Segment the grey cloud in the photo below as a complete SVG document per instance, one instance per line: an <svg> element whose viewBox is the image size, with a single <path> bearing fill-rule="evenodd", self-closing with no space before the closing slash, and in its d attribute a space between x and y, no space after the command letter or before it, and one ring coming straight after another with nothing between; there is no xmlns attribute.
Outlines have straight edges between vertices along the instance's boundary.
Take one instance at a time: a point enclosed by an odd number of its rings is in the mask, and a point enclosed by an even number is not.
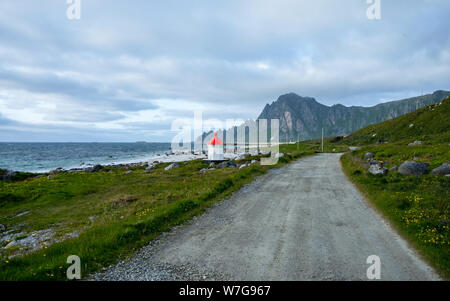
<svg viewBox="0 0 450 301"><path fill-rule="evenodd" d="M0 113L0 129L5 126L9 126L19 124L13 120L9 119L5 117Z"/></svg>
<svg viewBox="0 0 450 301"><path fill-rule="evenodd" d="M206 118L256 118L265 104L290 91L305 96L310 96L325 104L370 105L383 101L407 97L440 89L450 89L450 38L448 34L450 2L443 0L428 1L382 0L382 21L368 21L364 12L368 6L364 0L344 1L327 0L309 1L288 0L168 1L82 1L82 20L69 22L65 17L66 1L6 1L0 2L0 91L21 90L33 95L47 94L60 95L49 101L60 106L45 116L45 122L68 121L83 124L91 122L116 123L124 128L117 130L103 130L116 137L128 138L130 130L152 132L156 139L171 140L168 131L171 119L191 116L190 106L169 109L155 104L162 99L175 104L180 100L203 106ZM124 114L134 114L144 110L154 110L165 117L164 122L123 122ZM67 137L87 137L73 126L65 129ZM36 72L20 72L20 68Z"/></svg>
<svg viewBox="0 0 450 301"><path fill-rule="evenodd" d="M149 100L136 100L136 96L131 96L130 99L120 99L117 92L113 89L118 87L106 87L102 86L101 80L81 82L74 79L66 78L62 77L50 72L33 74L28 74L19 72L12 70L8 70L0 69L0 80L8 81L11 85L11 87L23 89L30 92L59 94L71 97L78 100L79 103L83 103L106 109L126 111L132 111L154 109L158 108ZM138 98L147 96L145 95L137 95Z"/></svg>

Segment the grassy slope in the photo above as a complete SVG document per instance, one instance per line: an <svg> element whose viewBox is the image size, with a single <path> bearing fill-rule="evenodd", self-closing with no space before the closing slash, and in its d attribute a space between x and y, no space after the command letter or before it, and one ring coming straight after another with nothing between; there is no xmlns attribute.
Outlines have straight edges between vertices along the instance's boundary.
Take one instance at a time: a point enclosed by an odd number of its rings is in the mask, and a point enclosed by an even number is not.
<svg viewBox="0 0 450 301"><path fill-rule="evenodd" d="M423 176L405 176L392 172L387 176L374 176L367 173L368 165L363 161L363 157L366 152L373 152L377 160L384 162L386 167L397 166L407 160L413 160L430 163L432 169L450 161L450 98L439 105L429 106L407 115L359 130L340 143L355 146L364 146L361 150L349 153L342 157L342 162L345 172L382 214L386 216L405 238L420 251L427 260L446 278L450 278L450 178L428 174ZM424 141L424 146L406 146L416 140ZM383 143L377 143L380 139Z"/></svg>
<svg viewBox="0 0 450 301"><path fill-rule="evenodd" d="M153 173L145 174L142 167L134 168L134 173L126 176L126 168L112 168L96 173L62 174L56 175L54 179L40 178L8 183L0 181L0 222L17 231L29 233L37 230L52 229L60 235L74 231L80 231L79 237L63 241L24 256L8 258L19 250L1 250L0 280L65 280L66 260L69 255L79 255L82 261L83 275L96 271L122 258L133 254L137 248L141 247L160 234L202 212L214 202L225 198L242 186L271 168L280 167L288 162L313 153L318 149L318 144L314 142L297 145L282 146L280 151L292 153L283 158L274 166L265 166L255 165L241 170L233 169L224 169L200 173L201 169L208 166L201 161L184 162L181 168L166 172L162 163ZM18 217L13 217L24 210L31 213ZM94 215L94 221L89 220ZM251 157L245 160L256 159Z"/></svg>
<svg viewBox="0 0 450 301"><path fill-rule="evenodd" d="M357 131L348 137L345 141L346 144L365 145L373 144L379 141L397 143L408 141L413 142L416 140L426 141L436 143L449 143L450 139L450 98L444 101L440 104L428 106L406 115L378 124L369 126Z"/></svg>

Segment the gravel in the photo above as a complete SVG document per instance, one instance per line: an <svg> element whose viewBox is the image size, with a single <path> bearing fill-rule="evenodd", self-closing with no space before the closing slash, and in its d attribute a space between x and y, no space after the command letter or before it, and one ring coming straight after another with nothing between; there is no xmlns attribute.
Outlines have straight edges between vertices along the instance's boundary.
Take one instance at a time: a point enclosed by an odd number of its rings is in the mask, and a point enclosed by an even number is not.
<svg viewBox="0 0 450 301"><path fill-rule="evenodd" d="M178 227L143 248L134 256L91 276L88 280L195 280L269 281L274 280L367 280L366 272L369 266L366 262L369 256L376 255L381 259L381 280L441 280L431 267L422 260L417 254L368 204L363 197L342 172L339 161L340 154L323 154L305 158L279 169L274 169L244 187L228 199L218 204L200 217L193 219L189 225Z"/></svg>

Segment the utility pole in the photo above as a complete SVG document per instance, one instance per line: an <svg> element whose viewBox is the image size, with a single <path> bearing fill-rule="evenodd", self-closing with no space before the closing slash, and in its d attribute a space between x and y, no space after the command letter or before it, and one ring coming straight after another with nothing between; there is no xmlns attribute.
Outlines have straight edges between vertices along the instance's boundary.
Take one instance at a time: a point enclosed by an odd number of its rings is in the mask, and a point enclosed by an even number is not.
<svg viewBox="0 0 450 301"><path fill-rule="evenodd" d="M322 154L324 151L324 129L322 126Z"/></svg>
<svg viewBox="0 0 450 301"><path fill-rule="evenodd" d="M257 128L257 155L261 154L260 153L260 149L259 138L260 140L259 133L260 135L259 130L259 118L256 122Z"/></svg>

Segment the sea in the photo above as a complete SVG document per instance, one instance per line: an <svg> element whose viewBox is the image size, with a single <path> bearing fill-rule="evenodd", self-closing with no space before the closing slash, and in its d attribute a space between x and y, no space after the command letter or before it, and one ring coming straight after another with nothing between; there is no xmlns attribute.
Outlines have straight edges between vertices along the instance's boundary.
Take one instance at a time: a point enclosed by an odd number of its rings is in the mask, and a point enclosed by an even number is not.
<svg viewBox="0 0 450 301"><path fill-rule="evenodd" d="M99 164L105 165L120 164L143 162L153 159L170 151L171 143L150 143L138 142L136 143L0 143L0 169L6 169L15 171L32 172L46 172L59 168L69 169L74 168L83 168Z"/></svg>

